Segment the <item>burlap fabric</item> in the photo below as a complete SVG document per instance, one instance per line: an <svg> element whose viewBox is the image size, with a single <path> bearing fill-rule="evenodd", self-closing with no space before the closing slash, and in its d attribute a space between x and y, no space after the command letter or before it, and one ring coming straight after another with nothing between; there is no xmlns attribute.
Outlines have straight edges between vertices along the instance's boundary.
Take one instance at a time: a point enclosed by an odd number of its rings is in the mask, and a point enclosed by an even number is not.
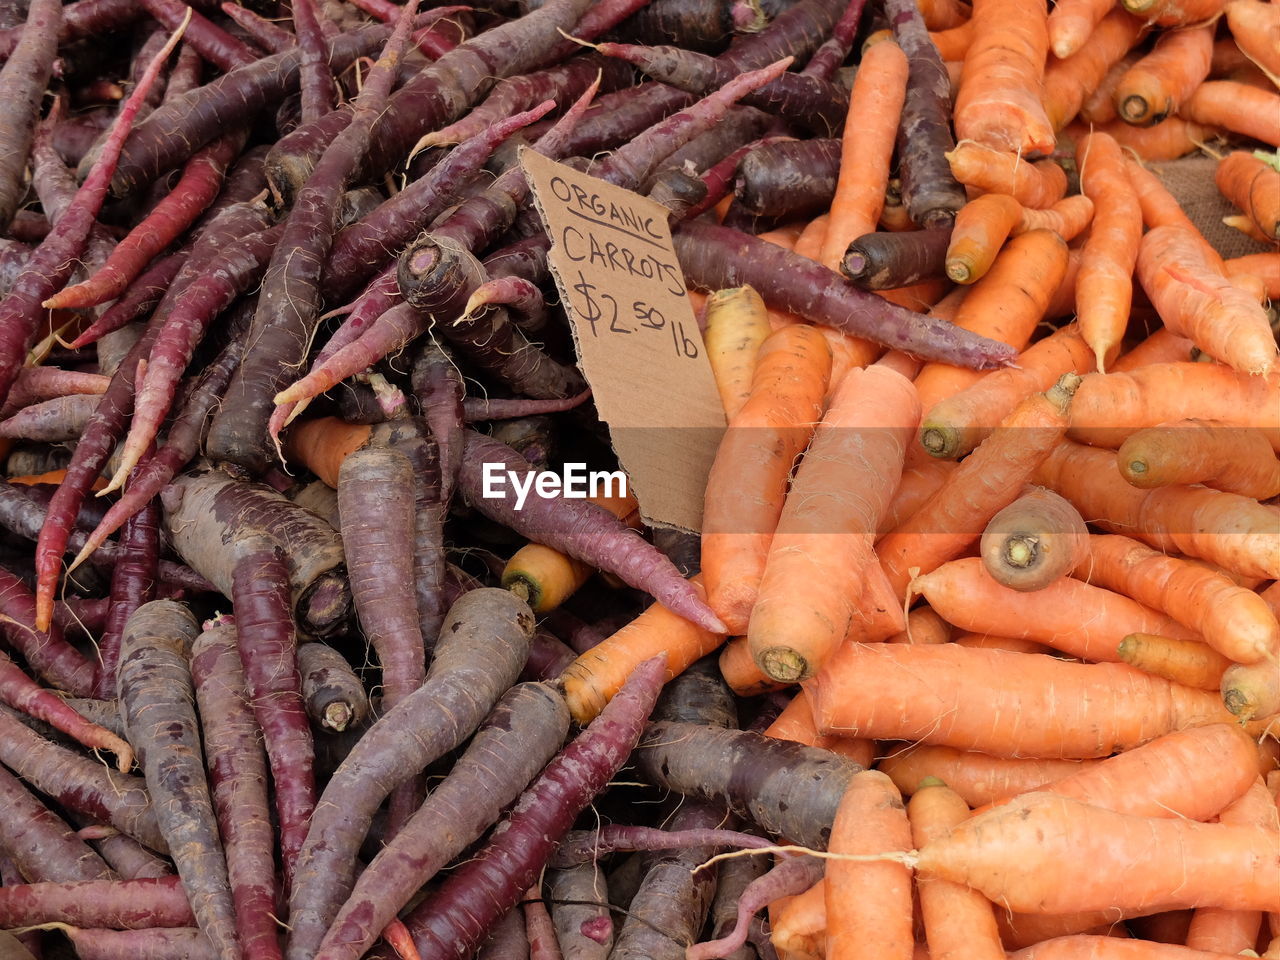
<svg viewBox="0 0 1280 960"><path fill-rule="evenodd" d="M1275 247L1262 244L1222 222L1223 217L1237 215L1241 212L1223 198L1214 181L1214 175L1218 161L1213 157L1205 155L1192 155L1175 161L1147 164L1171 192L1188 216L1197 226L1211 245L1225 258L1275 251Z"/></svg>

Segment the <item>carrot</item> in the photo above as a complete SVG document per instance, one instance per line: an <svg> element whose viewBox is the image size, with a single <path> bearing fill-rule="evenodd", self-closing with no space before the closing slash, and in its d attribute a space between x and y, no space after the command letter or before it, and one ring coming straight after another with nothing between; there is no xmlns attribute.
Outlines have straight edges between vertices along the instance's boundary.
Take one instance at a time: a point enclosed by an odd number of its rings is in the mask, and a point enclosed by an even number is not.
<svg viewBox="0 0 1280 960"><path fill-rule="evenodd" d="M875 748L871 741L837 737L819 734L813 724L813 715L804 691L800 689L774 721L764 731L765 735L776 739L792 741L827 750L845 757L861 767L869 768L874 760Z"/></svg>
<svg viewBox="0 0 1280 960"><path fill-rule="evenodd" d="M750 935L752 916L765 906L769 906L771 915L776 912L775 908L782 903L795 904L819 883L823 875L823 863L815 857L798 856L782 860L767 872L748 883L738 901L734 928L720 939L696 944L690 947L686 954L687 960L711 960L722 957L737 958ZM772 932L769 936L776 935L782 922L782 916L778 915L771 924ZM725 882L723 871L721 877L722 890Z"/></svg>
<svg viewBox="0 0 1280 960"><path fill-rule="evenodd" d="M1180 337L1161 327L1148 337L1121 355L1112 366L1112 373L1126 373L1148 365L1189 360L1193 344L1185 338Z"/></svg>
<svg viewBox="0 0 1280 960"><path fill-rule="evenodd" d="M929 30L942 30L957 26L967 21L971 15L971 11L967 5L957 0L924 0L919 4L921 16Z"/></svg>
<svg viewBox="0 0 1280 960"><path fill-rule="evenodd" d="M1096 26L1112 9L1114 5L1106 0L1065 0L1054 5L1048 16L1047 29L1053 54L1061 60L1069 57L1081 49L1092 34Z"/></svg>
<svg viewBox="0 0 1280 960"><path fill-rule="evenodd" d="M1232 662L1203 642L1141 633L1136 633L1125 637L1117 649L1122 661L1144 671L1187 686L1209 690L1219 690L1224 672Z"/></svg>
<svg viewBox="0 0 1280 960"><path fill-rule="evenodd" d="M46 0L34 4L27 12L25 26L15 47L11 51L0 73L6 92L5 126L10 136L0 163L0 228L7 230L23 198L24 190L23 178L34 131L39 118L42 95L52 74L58 47L58 37L63 25L64 13L62 4Z"/></svg>
<svg viewBox="0 0 1280 960"><path fill-rule="evenodd" d="M1277 347L1264 311L1257 301L1225 277L1206 254L1201 238L1178 226L1157 226L1142 238L1137 260L1137 269L1140 282L1169 329L1193 340L1202 350L1244 373L1267 373L1277 355Z"/></svg>
<svg viewBox="0 0 1280 960"><path fill-rule="evenodd" d="M807 960L825 955L827 926L826 894L827 886L824 876L807 889L793 896L782 898L770 904L769 940L780 956Z"/></svg>
<svg viewBox="0 0 1280 960"><path fill-rule="evenodd" d="M902 480L877 531L877 537L882 537L905 521L928 501L955 467L955 462L930 460L916 465L905 464Z"/></svg>
<svg viewBox="0 0 1280 960"><path fill-rule="evenodd" d="M1005 956L992 904L978 892L944 880L917 882L920 909L930 957L945 960L966 957L976 960L1004 960ZM944 839L950 831L970 816L967 802L943 781L929 776L914 793L907 807L913 843L916 848L923 848L932 841Z"/></svg>
<svg viewBox="0 0 1280 960"><path fill-rule="evenodd" d="M907 615L907 628L901 633L890 637L887 642L926 644L946 643L953 639L951 626L927 605L921 605L910 610Z"/></svg>
<svg viewBox="0 0 1280 960"><path fill-rule="evenodd" d="M731 689L739 696L748 697L782 689L788 685L771 679L760 670L751 653L746 636L731 639L723 647L718 661L722 676Z"/></svg>
<svg viewBox="0 0 1280 960"><path fill-rule="evenodd" d="M910 571L928 573L978 539L983 525L1017 498L1035 467L1057 444L1067 429L1069 401L1080 378L1068 373L1046 392L1026 398L1001 423L995 432L949 475L931 500L899 527L881 539L875 548L895 595L903 595L914 574Z"/></svg>
<svg viewBox="0 0 1280 960"><path fill-rule="evenodd" d="M1165 31L1159 36L1152 52L1133 65L1119 80L1113 95L1119 116L1130 124L1155 124L1175 113L1209 75L1213 46L1213 27L1208 25Z"/></svg>
<svg viewBox="0 0 1280 960"><path fill-rule="evenodd" d="M1045 68L1043 100L1046 114L1055 131L1061 130L1079 114L1089 93L1100 85L1113 65L1121 60L1138 41L1144 29L1142 22L1116 6L1097 23L1084 46L1066 58L1051 57Z"/></svg>
<svg viewBox="0 0 1280 960"><path fill-rule="evenodd" d="M1202 22L1216 17L1224 8L1224 0L1122 0L1123 6L1128 10L1149 22L1164 27L1180 26Z"/></svg>
<svg viewBox="0 0 1280 960"><path fill-rule="evenodd" d="M877 960L910 960L913 945L910 871L898 862L857 862L834 859L828 861L825 882L827 925L827 957L837 960L863 956ZM877 771L864 771L852 776L835 816L828 850L834 854L864 855L911 849L912 831L901 798L891 779Z"/></svg>
<svg viewBox="0 0 1280 960"><path fill-rule="evenodd" d="M1280 240L1280 174L1274 167L1255 156L1243 151L1233 151L1220 162L1215 173L1215 181L1224 197L1244 212L1263 234L1272 241ZM1247 6L1242 0L1234 0L1232 7Z"/></svg>
<svg viewBox="0 0 1280 960"><path fill-rule="evenodd" d="M1142 55L1139 49L1134 49L1111 66L1093 91L1087 94L1077 116L1077 123L1073 126L1077 129L1085 125L1095 126L1119 120L1114 100L1115 90L1121 78L1128 69L1138 62ZM1069 127L1068 136L1072 133Z"/></svg>
<svg viewBox="0 0 1280 960"><path fill-rule="evenodd" d="M1176 484L1201 484L1262 501L1280 495L1280 466L1265 433L1256 428L1234 426L1213 420L1184 420L1162 426L1142 429L1128 436L1117 452L1117 464L1122 476L1133 486L1145 489Z"/></svg>
<svg viewBox="0 0 1280 960"><path fill-rule="evenodd" d="M350 424L333 417L323 417L318 419L294 423L287 433L285 443L285 456L288 461L306 467L332 488L337 487L340 466L347 456L368 442L372 428L363 424Z"/></svg>
<svg viewBox="0 0 1280 960"><path fill-rule="evenodd" d="M764 303L751 287L739 287L714 292L707 299L704 341L727 419L731 420L747 399L760 347L770 332Z"/></svg>
<svg viewBox="0 0 1280 960"><path fill-rule="evenodd" d="M930 31L929 36L930 40L934 45L943 61L950 62L963 61L973 41L975 34L974 24L971 18L962 24L941 30Z"/></svg>
<svg viewBox="0 0 1280 960"><path fill-rule="evenodd" d="M1104 371L1106 362L1113 358L1127 324L1132 288L1132 273L1138 256L1142 225L1141 212L1124 165L1124 157L1115 141L1104 134L1089 134L1076 144L1076 159L1081 171L1081 190L1095 202L1095 215L1089 236L1085 242L1076 288L1078 319L1082 336L1094 351L1098 369Z"/></svg>
<svg viewBox="0 0 1280 960"><path fill-rule="evenodd" d="M1243 53L1273 79L1280 75L1280 53L1277 49L1277 43L1280 39L1280 19L1269 5L1251 0L1233 0L1225 6L1226 19L1232 35Z"/></svg>
<svg viewBox="0 0 1280 960"><path fill-rule="evenodd" d="M942 276L949 230L935 229L867 233L849 244L840 265L841 272L866 290L887 290L907 287Z"/></svg>
<svg viewBox="0 0 1280 960"><path fill-rule="evenodd" d="M1189 906L1218 906L1240 909L1267 909L1273 905L1280 882L1280 833L1257 827L1198 823L1193 821L1135 816L1098 808L1069 797L1033 792L962 823L948 836L919 850L916 868L920 875L942 877L977 888L994 900L1014 910L1054 912L1118 908L1150 912Z"/></svg>
<svg viewBox="0 0 1280 960"><path fill-rule="evenodd" d="M1029 231L1039 229L1046 229L1054 231L1065 240L1070 241L1083 232L1092 220L1094 209L1093 202L1084 194L1076 194L1059 200L1051 206L1042 210L1022 208L1019 221L1011 229L1011 235L1016 236Z"/></svg>
<svg viewBox="0 0 1280 960"><path fill-rule="evenodd" d="M1047 11L1043 3L1011 3L1006 0L977 0L974 5L974 40L965 55L964 67L954 109L957 138L975 140L986 146L1021 154L1043 155L1054 149L1054 131L1041 102L1041 87L1048 50Z"/></svg>
<svg viewBox="0 0 1280 960"><path fill-rule="evenodd" d="M0 768L0 795L9 813L0 823L0 834L5 844L11 868L15 868L23 885L30 883L72 883L90 881L114 881L115 875L108 865L71 826L52 812L8 769ZM6 876L6 889L12 881Z"/></svg>
<svg viewBox="0 0 1280 960"><path fill-rule="evenodd" d="M1061 167L1049 160L1031 162L1016 154L998 150L972 141L961 141L947 155L953 175L962 183L984 191L1009 194L1024 206L1038 209L1048 207L1062 199L1067 190L1067 178Z"/></svg>
<svg viewBox="0 0 1280 960"><path fill-rule="evenodd" d="M1124 536L1091 536L1087 558L1077 567L1075 575L1097 583L1165 613L1204 638L1205 643L1236 662L1251 663L1274 658L1280 651L1280 625L1265 603L1252 591L1235 585L1226 577L1180 559L1166 556ZM1156 630L1136 630L1131 632L1160 633Z"/></svg>
<svg viewBox="0 0 1280 960"><path fill-rule="evenodd" d="M1200 84L1182 107L1181 115L1192 123L1223 127L1232 132L1264 142L1273 147L1280 147L1280 94L1244 83L1213 79Z"/></svg>
<svg viewBox="0 0 1280 960"><path fill-rule="evenodd" d="M754 657L765 674L782 682L811 677L844 637L857 617L865 579L862 568L873 561L872 538L900 477L907 439L919 416L919 402L910 383L887 368L873 367L850 371L840 383L797 474L779 520L749 624L748 641ZM844 494L856 488L859 496L851 503Z"/></svg>
<svg viewBox="0 0 1280 960"><path fill-rule="evenodd" d="M999 757L932 744L919 743L895 747L876 767L891 777L904 795L913 795L925 789L922 783L926 778L939 778L969 806L976 807L1008 799L1029 791L1043 788L1078 772L1084 767L1099 762L1094 760L1017 758Z"/></svg>
<svg viewBox="0 0 1280 960"><path fill-rule="evenodd" d="M991 193L981 195L967 204L957 213L946 255L946 274L953 282L964 284L974 283L987 273L1001 248L1023 212L1020 204L1008 194Z"/></svg>
<svg viewBox="0 0 1280 960"><path fill-rule="evenodd" d="M985 569L994 581L1006 587L1025 592L1039 590L1068 575L1089 553L1089 541L1085 522L1073 506L1058 494L1040 487L1032 487L1016 500L993 516L984 530L980 542L980 552Z"/></svg>
<svg viewBox="0 0 1280 960"><path fill-rule="evenodd" d="M1167 487L1144 491L1129 486L1120 475L1111 452L1065 442L1049 455L1037 471L1036 481L1052 488L1072 502L1084 517L1103 529L1131 534L1156 548L1205 559L1246 576L1280 577L1280 543L1273 542L1278 510L1247 498L1199 487Z"/></svg>
<svg viewBox="0 0 1280 960"><path fill-rule="evenodd" d="M1220 133L1221 124L1201 122L1185 114L1172 117L1150 127L1138 127L1119 120L1096 124L1091 129L1080 124L1070 124L1064 135L1077 141L1091 132L1104 133L1112 138L1122 147L1146 161L1157 162L1174 160L1194 151Z"/></svg>
<svg viewBox="0 0 1280 960"><path fill-rule="evenodd" d="M830 269L838 271L850 242L875 230L889 177L891 156L906 95L909 67L908 59L896 42L874 44L864 54L850 97L841 152L840 172L828 217L827 231L817 258Z"/></svg>
<svg viewBox="0 0 1280 960"><path fill-rule="evenodd" d="M707 631L656 602L622 629L582 654L563 673L565 696L575 721L585 724L595 717L618 691L638 664L666 651L667 680L682 673L689 665L718 648L724 641L724 636ZM700 594L699 577L692 581Z"/></svg>
<svg viewBox="0 0 1280 960"><path fill-rule="evenodd" d="M1220 686L1223 701L1231 712L1242 720L1272 717L1280 712L1280 672L1274 658L1248 664L1233 664L1224 672Z"/></svg>
<svg viewBox="0 0 1280 960"><path fill-rule="evenodd" d="M843 647L824 671L806 685L819 731L845 736L917 740L1005 757L1084 758L1107 756L1179 729L1211 723L1225 723L1231 718L1215 693L1185 688L1118 663L1074 663L1047 656L999 650L966 648L955 645L854 644Z"/></svg>
<svg viewBox="0 0 1280 960"><path fill-rule="evenodd" d="M805 225L791 250L798 255L814 261L819 260L821 247L826 234L829 217L827 213L822 213L811 220Z"/></svg>
<svg viewBox="0 0 1280 960"><path fill-rule="evenodd" d="M725 432L707 481L701 557L709 604L734 634L744 632L757 595L771 539L782 512L788 481L794 463L805 447L822 412L831 363L831 352L817 328L798 325L781 329L766 340L760 351L748 401ZM744 497L743 490L756 491Z"/></svg>

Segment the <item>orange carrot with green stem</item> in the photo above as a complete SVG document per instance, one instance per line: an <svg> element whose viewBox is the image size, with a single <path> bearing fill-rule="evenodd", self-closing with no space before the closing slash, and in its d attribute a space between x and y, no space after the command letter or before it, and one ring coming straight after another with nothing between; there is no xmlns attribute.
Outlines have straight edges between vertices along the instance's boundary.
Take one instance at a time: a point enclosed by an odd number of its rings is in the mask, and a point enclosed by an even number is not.
<svg viewBox="0 0 1280 960"><path fill-rule="evenodd" d="M1115 141L1105 134L1090 134L1077 143L1076 160L1081 173L1081 190L1095 203L1095 213L1089 236L1085 243L1076 289L1078 319L1083 337L1094 351L1097 368L1104 371L1108 360L1113 359L1127 326L1133 285L1132 276L1142 235L1141 211L1124 164L1124 157Z"/></svg>
<svg viewBox="0 0 1280 960"><path fill-rule="evenodd" d="M947 276L956 283L972 284L986 274L1004 243L1021 218L1023 208L1012 196L996 193L979 195L958 211L947 250L945 265Z"/></svg>
<svg viewBox="0 0 1280 960"><path fill-rule="evenodd" d="M830 960L910 960L913 953L911 874L903 864L889 861L857 862L833 858L826 863L825 900L827 919L826 957ZM828 849L831 854L869 855L910 850L912 839L911 828L899 793L890 778L877 771L864 771L852 776L835 816Z"/></svg>
<svg viewBox="0 0 1280 960"><path fill-rule="evenodd" d="M831 365L831 351L818 328L795 324L773 333L760 350L749 398L725 431L707 480L701 550L703 576L709 603L732 633L744 633L756 599L771 540L781 514L793 463L805 448L822 413Z"/></svg>
<svg viewBox="0 0 1280 960"><path fill-rule="evenodd" d="M895 42L875 43L864 52L851 92L841 149L840 171L828 218L827 228L818 259L830 269L838 271L848 245L861 236L875 231L883 204L898 127L906 94L909 66L907 57Z"/></svg>
<svg viewBox="0 0 1280 960"><path fill-rule="evenodd" d="M905 450L920 415L919 402L911 382L883 366L851 370L839 384L792 485L773 540L748 630L749 647L764 673L776 680L791 681L811 677L843 640L858 610L864 583L863 567L873 561L872 538L900 478Z"/></svg>
<svg viewBox="0 0 1280 960"><path fill-rule="evenodd" d="M1055 131L1063 129L1080 112L1089 93L1100 85L1113 65L1122 59L1138 41L1144 29L1142 22L1116 6L1094 27L1087 44L1067 58L1051 58L1045 68L1043 100L1046 114Z"/></svg>
<svg viewBox="0 0 1280 960"><path fill-rule="evenodd" d="M1246 214L1263 235L1273 240L1280 240L1280 171L1252 154L1242 151L1234 151L1221 160L1215 173L1215 182L1224 197ZM1237 0L1231 6L1242 5L1244 0Z"/></svg>
<svg viewBox="0 0 1280 960"><path fill-rule="evenodd" d="M1117 452L1117 464L1122 475L1131 485L1144 489L1177 484L1203 484L1215 489L1259 500L1267 500L1280 494L1280 464L1265 434L1256 428L1236 426L1213 420L1184 420L1162 426L1138 430L1127 438Z"/></svg>
<svg viewBox="0 0 1280 960"><path fill-rule="evenodd" d="M704 342L727 419L731 419L745 402L749 391L758 351L770 331L766 307L756 292L751 287L739 287L717 291L706 297Z"/></svg>
<svg viewBox="0 0 1280 960"><path fill-rule="evenodd" d="M954 119L957 138L1020 154L1041 155L1051 153L1055 145L1054 131L1041 103L1041 87L1048 50L1047 11L1045 3L1013 0L976 0L973 13L974 39L966 54L959 90L955 97Z"/></svg>
<svg viewBox="0 0 1280 960"><path fill-rule="evenodd" d="M984 566L992 579L1003 586L1022 592L1039 590L1068 575L1088 555L1089 541L1086 525L1079 513L1068 501L1052 491L1033 486L1026 489L1019 498L992 517L982 534L979 547Z"/></svg>
<svg viewBox="0 0 1280 960"><path fill-rule="evenodd" d="M1125 637L1117 647L1120 660L1143 671L1187 686L1208 690L1219 690L1224 672L1232 662L1208 645L1198 640L1177 639L1153 634L1135 633Z"/></svg>

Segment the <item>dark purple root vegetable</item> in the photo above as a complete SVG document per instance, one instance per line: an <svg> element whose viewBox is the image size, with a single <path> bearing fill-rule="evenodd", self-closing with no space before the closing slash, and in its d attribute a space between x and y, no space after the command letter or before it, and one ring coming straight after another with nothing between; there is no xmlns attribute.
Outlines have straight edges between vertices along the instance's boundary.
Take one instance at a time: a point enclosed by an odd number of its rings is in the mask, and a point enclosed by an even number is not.
<svg viewBox="0 0 1280 960"><path fill-rule="evenodd" d="M580 830L570 832L552 861L553 867L568 868L592 862L618 851L652 851L686 849L693 847L716 847L758 848L770 845L772 841L738 831L708 827L677 827L674 823L670 829L613 824L605 824L594 830ZM723 821L722 815L716 823Z"/></svg>
<svg viewBox="0 0 1280 960"><path fill-rule="evenodd" d="M777 141L757 147L745 156L739 165L734 186L735 197L747 211L760 216L800 219L816 215L828 209L834 195L839 168L840 142L834 138L802 141L788 140Z"/></svg>
<svg viewBox="0 0 1280 960"><path fill-rule="evenodd" d="M755 141L767 133L780 129L776 119L763 111L749 106L738 105L731 108L712 129L690 141L669 155L663 163L663 169L675 168L688 173L699 175L744 145ZM655 177L650 177L641 188L647 190L652 189Z"/></svg>
<svg viewBox="0 0 1280 960"><path fill-rule="evenodd" d="M865 235L851 242L841 263L842 272L859 287L869 290L895 289L945 276L945 260L951 232L948 227L927 230L880 232Z"/></svg>
<svg viewBox="0 0 1280 960"><path fill-rule="evenodd" d="M691 50L716 51L739 29L734 21L732 5L721 0L655 0L618 26L617 35L625 40L636 43L674 43Z"/></svg>
<svg viewBox="0 0 1280 960"><path fill-rule="evenodd" d="M476 953L476 960L530 960L530 947L523 915L519 908L511 908L495 923L489 935ZM392 960L384 954L376 960Z"/></svg>
<svg viewBox="0 0 1280 960"><path fill-rule="evenodd" d="M51 75L64 14L62 4L56 0L32 0L21 36L11 55L0 71L0 88L5 91L2 120L6 143L0 154L0 233L7 228L22 199L24 171L40 110L40 102Z"/></svg>
<svg viewBox="0 0 1280 960"><path fill-rule="evenodd" d="M4 421L0 423L0 437L46 443L58 443L76 439L83 430L97 405L98 399L96 395L79 394L54 398L29 405Z"/></svg>
<svg viewBox="0 0 1280 960"><path fill-rule="evenodd" d="M105 862L82 840L76 836L76 831L47 809L6 769L0 766L0 799L6 814L0 821L0 842L27 882L70 882L112 879L114 875Z"/></svg>
<svg viewBox="0 0 1280 960"><path fill-rule="evenodd" d="M716 892L711 908L708 926L708 936L713 940L730 935L736 927L739 903L747 887L768 869L767 859L761 856L741 856L719 862ZM725 960L754 960L753 950L744 942L731 951L726 951Z"/></svg>
<svg viewBox="0 0 1280 960"><path fill-rule="evenodd" d="M746 732L695 724L662 722L651 724L636 751L639 774L651 784L690 796L727 803L734 812L755 822L767 832L816 849L825 849L834 815L849 778L860 769L856 764L829 751Z"/></svg>
<svg viewBox="0 0 1280 960"><path fill-rule="evenodd" d="M52 147L68 166L76 166L97 142L114 119L113 112L107 108L101 108L64 118L55 126L51 134Z"/></svg>
<svg viewBox="0 0 1280 960"><path fill-rule="evenodd" d="M205 60L223 71L227 71L256 62L260 58L250 47L217 26L201 14L192 10L182 39ZM139 0L140 5L169 31L176 30L181 23L188 7L179 0Z"/></svg>
<svg viewBox="0 0 1280 960"><path fill-rule="evenodd" d="M467 423L485 421L514 419L562 412L576 408L589 399L591 394L588 389L577 395L561 400L532 400L517 398L488 398L468 397L463 399L463 414Z"/></svg>
<svg viewBox="0 0 1280 960"><path fill-rule="evenodd" d="M338 99L337 91L328 61L329 53L322 25L322 16L314 0L292 0L291 11L297 44L301 55L300 64L301 119L303 123L312 121L333 109Z"/></svg>
<svg viewBox="0 0 1280 960"><path fill-rule="evenodd" d="M801 72L803 75L828 80L833 79L851 51L857 34L861 16L866 0L850 0L842 16L833 29L831 35L815 52Z"/></svg>
<svg viewBox="0 0 1280 960"><path fill-rule="evenodd" d="M35 612L35 598L21 579L4 568L0 568L0 624L0 633L11 648L21 653L30 669L54 687L75 695L86 696L92 694L94 666L84 655L65 641L60 630L51 624L50 632L38 631L34 628ZM5 500L17 500L22 495L18 494Z"/></svg>
<svg viewBox="0 0 1280 960"><path fill-rule="evenodd" d="M62 883L36 883L0 888L0 925L9 928L37 925L52 922L81 926L126 929L191 926L195 919L178 877L125 880L96 880Z"/></svg>
<svg viewBox="0 0 1280 960"><path fill-rule="evenodd" d="M464 440L464 388L460 372L452 359L432 340L427 339L420 347L411 372L411 380L413 391L421 406L423 418L436 445L440 470L440 501L447 512L461 465Z"/></svg>
<svg viewBox="0 0 1280 960"><path fill-rule="evenodd" d="M446 864L478 837L518 795L559 749L569 728L569 715L562 697L551 685L526 683L516 686L501 699L445 780L436 786L425 803L361 875L326 936L315 960L357 960L404 904Z"/></svg>
<svg viewBox="0 0 1280 960"><path fill-rule="evenodd" d="M58 46L63 46L74 40L115 30L141 18L144 12L135 0L80 0L65 6L62 12L61 25L57 35ZM0 31L0 59L11 58L23 34L21 25Z"/></svg>
<svg viewBox="0 0 1280 960"><path fill-rule="evenodd" d="M755 914L777 899L802 893L820 880L824 873L824 864L821 859L809 856L798 856L786 859L762 875L750 881L737 900L736 915L731 929L726 932L717 931L721 939L700 944L690 949L687 960L713 960L717 958L736 958L751 936L752 922ZM742 858L757 861L761 858Z"/></svg>
<svg viewBox="0 0 1280 960"><path fill-rule="evenodd" d="M408 421L418 428L416 434L398 441L396 446L408 459L412 468L414 503L413 575L419 626L428 658L437 643L441 626L449 605L445 595L445 584L447 564L444 531L448 510L444 497L441 459L438 444L430 434L416 421Z"/></svg>
<svg viewBox="0 0 1280 960"><path fill-rule="evenodd" d="M150 313L161 300L167 290L187 261L191 251L183 249L157 260L131 283L127 290L72 342L72 347L77 349L93 343L102 336L119 329Z"/></svg>
<svg viewBox="0 0 1280 960"><path fill-rule="evenodd" d="M896 306L803 257L746 234L702 222L685 221L674 232L675 248L689 284L705 291L749 284L759 292L767 305L919 357L977 369L988 369L1009 364L1016 354L1008 345L961 330L944 321Z"/></svg>
<svg viewBox="0 0 1280 960"><path fill-rule="evenodd" d="M298 665L302 680L302 688L306 709L313 723L326 730L341 732L350 725L363 723L369 712L369 701L360 679L342 654L326 644L314 642L301 644L297 649Z"/></svg>
<svg viewBox="0 0 1280 960"><path fill-rule="evenodd" d="M565 155L590 157L602 151L617 147L671 114L687 107L697 99L695 95L664 84L644 83L635 87L602 96L589 108L566 142L564 149ZM541 132L540 125L530 129L530 137Z"/></svg>
<svg viewBox="0 0 1280 960"><path fill-rule="evenodd" d="M63 926L59 929L72 942L79 960L217 960L218 955L203 933L198 928L158 928L124 931Z"/></svg>
<svg viewBox="0 0 1280 960"><path fill-rule="evenodd" d="M842 12L840 6L830 0L803 0L774 15L765 29L757 33L741 37L718 59L740 71L756 69L790 55L795 58L797 65L802 64L816 48L829 37Z"/></svg>
<svg viewBox="0 0 1280 960"><path fill-rule="evenodd" d="M108 700L116 698L116 682L121 640L128 620L140 607L156 598L160 547L159 530L159 504L153 500L126 521L122 528L116 562L112 569L111 602L106 625L98 644L99 662L94 691L98 698Z"/></svg>
<svg viewBox="0 0 1280 960"><path fill-rule="evenodd" d="M609 908L608 890L604 874L594 862L562 869L548 869L545 882L546 895L560 946L566 960L606 960L612 945L612 919ZM584 928L592 932L593 936L584 934Z"/></svg>
<svg viewBox="0 0 1280 960"><path fill-rule="evenodd" d="M547 863L561 839L578 816L624 763L657 697L666 669L664 656L639 665L615 697L581 735L552 760L522 796L510 814L498 826L483 849L449 876L443 885L405 918L423 960L468 957L502 913L516 904Z"/></svg>
<svg viewBox="0 0 1280 960"><path fill-rule="evenodd" d="M247 8L237 4L223 2L220 6L221 11L239 26L260 46L272 54L287 51L297 44L297 39L291 31L280 26L275 22L265 19Z"/></svg>
<svg viewBox="0 0 1280 960"><path fill-rule="evenodd" d="M525 603L506 591L488 587L468 593L455 602L446 619L426 683L383 715L365 734L332 777L316 809L301 857L290 902L291 933L286 956L293 960L311 960L338 909L351 890L354 858L370 827L375 810L395 788L468 737L517 678L527 657L535 619Z"/></svg>

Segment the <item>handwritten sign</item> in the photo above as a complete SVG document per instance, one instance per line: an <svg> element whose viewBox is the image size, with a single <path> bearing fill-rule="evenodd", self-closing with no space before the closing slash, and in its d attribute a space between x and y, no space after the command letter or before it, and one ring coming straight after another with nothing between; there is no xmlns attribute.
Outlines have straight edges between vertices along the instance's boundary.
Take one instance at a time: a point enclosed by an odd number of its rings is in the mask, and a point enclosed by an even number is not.
<svg viewBox="0 0 1280 960"><path fill-rule="evenodd" d="M700 530L705 483L725 426L724 413L671 240L665 207L525 149L519 155L538 207L553 241L548 259L572 325L582 368L646 522L693 531Z"/></svg>

